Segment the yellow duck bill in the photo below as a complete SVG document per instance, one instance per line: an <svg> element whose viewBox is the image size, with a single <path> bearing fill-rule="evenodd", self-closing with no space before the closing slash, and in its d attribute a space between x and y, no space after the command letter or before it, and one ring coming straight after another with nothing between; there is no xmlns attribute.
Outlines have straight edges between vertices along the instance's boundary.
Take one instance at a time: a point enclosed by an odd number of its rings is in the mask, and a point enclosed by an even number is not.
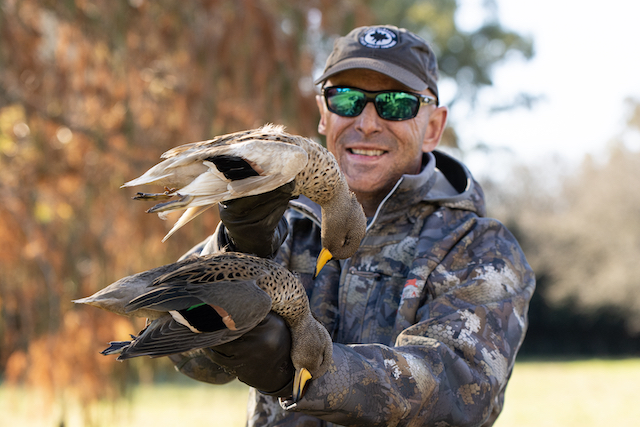
<svg viewBox="0 0 640 427"><path fill-rule="evenodd" d="M293 392L292 399L295 404L302 398L306 387L308 383L312 378L311 373L305 368L300 368L295 371L293 387Z"/></svg>
<svg viewBox="0 0 640 427"><path fill-rule="evenodd" d="M316 263L316 266L313 278L315 279L319 274L320 272L327 262L333 258L333 256L329 250L325 248L323 248L318 256Z"/></svg>

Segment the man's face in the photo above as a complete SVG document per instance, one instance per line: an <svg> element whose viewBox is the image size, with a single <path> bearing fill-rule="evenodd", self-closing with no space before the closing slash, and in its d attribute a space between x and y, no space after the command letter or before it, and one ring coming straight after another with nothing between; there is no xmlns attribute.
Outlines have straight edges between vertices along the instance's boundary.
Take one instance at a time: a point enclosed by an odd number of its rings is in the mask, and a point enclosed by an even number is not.
<svg viewBox="0 0 640 427"><path fill-rule="evenodd" d="M367 201L375 202L375 207L384 198L403 174L415 174L420 172L422 153L432 151L439 141L445 123L447 113L444 107L436 108L431 105L421 105L417 117L402 121L392 121L381 119L378 115L372 102L368 103L362 113L356 117L342 117L327 110L323 96L318 96L317 100L321 115L318 131L325 136L328 150L333 153L346 177L349 187L355 193L369 215ZM330 78L325 86L349 86L371 91L390 90L410 90L397 81L377 72L363 69L346 70ZM428 89L420 93L433 96Z"/></svg>

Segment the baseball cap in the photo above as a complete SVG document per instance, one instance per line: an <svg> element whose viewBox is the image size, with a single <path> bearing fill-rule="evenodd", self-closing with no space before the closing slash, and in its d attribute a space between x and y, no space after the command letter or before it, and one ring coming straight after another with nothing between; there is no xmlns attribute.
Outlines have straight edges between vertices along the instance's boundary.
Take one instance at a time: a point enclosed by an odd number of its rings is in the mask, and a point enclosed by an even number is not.
<svg viewBox="0 0 640 427"><path fill-rule="evenodd" d="M434 53L426 41L414 34L404 29L389 25L360 27L353 30L345 36L337 39L334 43L333 49L326 62L324 73L313 83L318 84L325 81L339 72L351 69L363 68L379 72L396 80L415 91L422 91L428 88L438 97L437 80L437 61Z"/></svg>

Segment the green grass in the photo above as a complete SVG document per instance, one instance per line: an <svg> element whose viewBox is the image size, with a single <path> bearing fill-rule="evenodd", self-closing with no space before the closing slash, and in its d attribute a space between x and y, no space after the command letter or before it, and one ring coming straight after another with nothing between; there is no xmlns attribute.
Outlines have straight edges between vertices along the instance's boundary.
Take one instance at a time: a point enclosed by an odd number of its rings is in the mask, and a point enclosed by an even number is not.
<svg viewBox="0 0 640 427"><path fill-rule="evenodd" d="M201 427L227 426L232 427L245 425L246 404L249 390L247 386L237 381L223 386L215 386L194 381L186 383L182 380L178 383L165 383L149 385L142 385L134 387L129 398L117 401L115 405L109 402L102 402L92 406L88 413L88 419L84 418L82 409L77 405L57 399L52 409L41 394L24 388L0 387L0 425L27 427L59 427L64 420L64 427L107 426L128 427L150 426L155 427L174 427L178 426Z"/></svg>
<svg viewBox="0 0 640 427"><path fill-rule="evenodd" d="M518 362L508 386L504 410L495 427L566 427L625 426L638 425L640 410L637 404L640 393L640 359L618 360L552 361ZM94 425L126 427L141 426L165 427L181 425L192 427L244 426L248 387L236 382L223 386L215 386L193 382L181 381L176 383L137 386L132 391L130 398L120 400L114 406L104 403L93 407L89 414ZM59 404L51 411L38 393L20 388L0 387L0 424L27 427L57 427L63 419L66 427L83 427L89 424L82 419L80 408L69 404L64 408Z"/></svg>
<svg viewBox="0 0 640 427"><path fill-rule="evenodd" d="M626 359L624 360L593 360L561 362L523 362L517 363L507 389L504 409L494 426L499 427L541 427L584 427L607 426L625 426L640 425L640 407L638 403L640 395L640 359Z"/></svg>

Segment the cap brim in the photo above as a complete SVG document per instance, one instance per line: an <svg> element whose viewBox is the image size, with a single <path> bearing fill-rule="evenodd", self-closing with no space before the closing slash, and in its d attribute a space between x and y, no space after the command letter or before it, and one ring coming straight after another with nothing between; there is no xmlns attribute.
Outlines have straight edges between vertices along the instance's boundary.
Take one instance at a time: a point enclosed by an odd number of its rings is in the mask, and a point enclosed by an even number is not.
<svg viewBox="0 0 640 427"><path fill-rule="evenodd" d="M318 78L314 82L314 84L319 84L323 82L338 73L346 70L355 69L367 69L375 71L388 76L396 80L414 91L422 91L428 88L428 84L412 73L394 64L381 60L369 58L352 58L341 61L327 70Z"/></svg>

